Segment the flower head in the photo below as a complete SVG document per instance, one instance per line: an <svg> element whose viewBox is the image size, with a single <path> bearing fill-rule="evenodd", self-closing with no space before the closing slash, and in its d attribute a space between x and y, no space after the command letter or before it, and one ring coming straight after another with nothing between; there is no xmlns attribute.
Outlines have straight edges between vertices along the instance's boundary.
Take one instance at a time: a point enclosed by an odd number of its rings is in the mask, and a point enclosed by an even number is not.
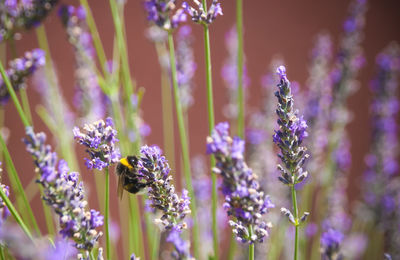
<svg viewBox="0 0 400 260"><path fill-rule="evenodd" d="M193 0L194 3L197 8L197 9L191 6L186 2L183 3L182 6L187 13L191 16L192 21L197 22L195 23L210 25L218 16L219 15L223 15L221 5L218 1L220 0L213 0L211 5L209 9L208 10L197 0Z"/></svg>
<svg viewBox="0 0 400 260"><path fill-rule="evenodd" d="M321 246L322 258L320 258L324 260L337 259L342 259L342 257L339 251L339 247L344 237L344 236L341 232L336 230L331 229L326 232L323 233L321 237Z"/></svg>
<svg viewBox="0 0 400 260"><path fill-rule="evenodd" d="M231 218L229 222L239 242L246 243L262 242L268 234L267 229L271 226L262 220L262 216L267 213L268 209L274 207L269 198L261 190L256 176L244 161L244 141L237 137L233 139L229 136L229 124L225 122L217 124L210 137L207 138L207 153L215 156L217 162L213 171L221 176L223 180L222 185L222 191L225 197L224 209Z"/></svg>
<svg viewBox="0 0 400 260"><path fill-rule="evenodd" d="M120 158L120 154L119 149L115 147L115 143L118 142L117 135L117 131L113 128L114 126L113 122L111 118L107 118L105 123L102 119L91 124L85 124L83 128L84 132L82 133L78 127L73 128L74 138L78 143L83 145L87 147L87 151L91 159L86 159L86 165L88 169L95 168L101 170L106 167L108 167L112 164L118 162Z"/></svg>
<svg viewBox="0 0 400 260"><path fill-rule="evenodd" d="M43 50L39 49L34 49L33 51L24 53L24 57L15 59L10 62L10 68L6 72L11 84L15 91L25 87L25 82L28 76L34 73L40 67L44 66L45 62L45 54ZM5 83L3 79L0 74L0 105L4 104L9 100L10 94Z"/></svg>
<svg viewBox="0 0 400 260"><path fill-rule="evenodd" d="M169 30L177 28L180 23L186 21L186 15L181 7L172 14L176 6L175 4L176 0L145 0L144 7L147 12L148 16L147 17L148 21L153 23L159 27L165 30Z"/></svg>
<svg viewBox="0 0 400 260"><path fill-rule="evenodd" d="M97 211L93 210L88 211L86 207L88 203L85 198L83 183L79 181L78 172L70 172L67 163L63 160L57 160L57 154L53 152L50 146L45 144L46 138L45 133L34 133L32 127L26 127L26 135L25 142L27 151L31 154L40 176L38 183L43 186L43 199L48 205L52 207L56 214L59 215L60 230L60 234L73 240L76 248L89 251L92 249L102 234L101 232L97 232L96 228L103 224L103 218Z"/></svg>

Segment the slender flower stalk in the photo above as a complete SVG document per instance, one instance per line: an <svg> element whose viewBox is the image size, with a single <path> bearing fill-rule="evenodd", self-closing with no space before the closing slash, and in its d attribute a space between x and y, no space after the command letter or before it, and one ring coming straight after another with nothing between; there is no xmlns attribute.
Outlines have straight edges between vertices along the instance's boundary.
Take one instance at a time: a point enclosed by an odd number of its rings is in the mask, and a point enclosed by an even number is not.
<svg viewBox="0 0 400 260"><path fill-rule="evenodd" d="M105 123L102 119L91 124L86 124L83 129L84 130L83 134L78 127L74 127L74 137L78 143L87 147L87 151L91 159L85 159L87 168L92 169L105 170L105 221L106 243L106 251L107 259L111 259L111 253L110 234L109 227L110 223L109 214L109 166L114 163L118 162L121 156L118 148L115 147L116 142L118 142L117 136L117 132L114 128L113 120L111 118L107 118Z"/></svg>
<svg viewBox="0 0 400 260"><path fill-rule="evenodd" d="M294 102L291 92L290 83L286 76L286 68L281 66L276 70L280 77L280 82L278 85L278 90L275 94L278 99L278 106L276 110L278 117L278 121L279 129L274 133L273 140L279 148L281 152L278 156L283 164L283 166L278 163L278 169L281 173L279 180L284 184L289 186L292 194L293 212L285 208L281 208L281 212L288 217L289 221L295 226L294 259L298 259L299 226L305 221L309 213L305 212L302 217L299 217L295 185L304 181L308 174L303 168L305 161L309 156L307 153L307 148L302 145L304 138L308 136L307 130L307 124L303 117L298 117L298 111L293 110Z"/></svg>
<svg viewBox="0 0 400 260"><path fill-rule="evenodd" d="M60 227L60 233L63 237L67 237L75 242L75 247L88 255L94 247L102 233L95 229L103 224L103 218L96 209L86 210L87 202L85 198L83 183L79 181L79 174L76 172L70 172L67 163L63 160L58 160L56 152L53 152L50 146L45 144L46 136L43 132L36 134L31 127L26 127L26 135L25 142L27 151L33 156L36 168L40 175L38 182L44 188L43 199L48 205L52 207L56 214L59 215Z"/></svg>
<svg viewBox="0 0 400 260"><path fill-rule="evenodd" d="M242 0L236 0L236 18L237 40L237 64L238 86L238 112L239 110L238 117L238 136L244 139L245 123L245 105L243 77L244 73L244 65L243 54L244 50L243 43L243 4Z"/></svg>
<svg viewBox="0 0 400 260"><path fill-rule="evenodd" d="M214 0L207 10L207 4L205 0L201 3L197 0L193 0L194 4L196 5L197 9L191 6L185 1L182 6L194 22L203 25L204 33L205 62L206 70L207 94L208 121L209 127L209 134L211 134L215 124L214 115L214 105L213 96L212 79L211 56L210 39L208 26L220 15L222 15L222 9L218 0ZM214 259L218 260L219 254L218 244L217 219L217 195L216 178L215 174L211 174L212 184L212 222L214 255ZM213 168L215 164L215 158L211 155L210 163Z"/></svg>
<svg viewBox="0 0 400 260"><path fill-rule="evenodd" d="M263 216L269 209L274 207L268 196L261 189L256 175L247 165L244 160L244 152L245 142L238 137L232 139L229 135L229 126L227 122L217 124L210 137L207 138L207 153L215 156L217 162L213 170L214 172L222 177L222 191L225 198L224 208L227 212L227 215L231 217L229 223L232 228L238 242L252 245L256 242L262 243L268 235L268 229L272 226L268 223L265 223L262 219ZM254 247L250 247L250 259L254 259Z"/></svg>
<svg viewBox="0 0 400 260"><path fill-rule="evenodd" d="M10 212L6 205L2 199L0 199L0 227L1 227L6 219L10 216ZM9 197L9 187L1 183L2 171L1 165L2 167L2 162L0 162L0 188L7 197Z"/></svg>

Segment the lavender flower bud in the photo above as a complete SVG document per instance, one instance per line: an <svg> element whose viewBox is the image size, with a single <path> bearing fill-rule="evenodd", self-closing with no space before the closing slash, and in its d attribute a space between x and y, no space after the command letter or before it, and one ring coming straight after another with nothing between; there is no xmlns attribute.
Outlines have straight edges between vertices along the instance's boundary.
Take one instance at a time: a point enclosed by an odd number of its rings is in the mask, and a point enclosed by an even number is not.
<svg viewBox="0 0 400 260"><path fill-rule="evenodd" d="M294 102L291 93L290 83L286 75L286 70L284 66L279 66L276 73L280 76L280 82L278 85L279 90L275 94L278 99L278 106L276 110L278 117L278 121L279 129L275 133L272 140L280 147L281 154L278 155L285 167L278 165L278 168L281 172L281 178L278 178L285 184L294 185L304 180L307 176L307 172L303 171L302 167L305 161L309 156L306 152L308 148L302 146L302 142L309 134L306 132L307 124L303 117L298 117L298 112L293 110Z"/></svg>
<svg viewBox="0 0 400 260"><path fill-rule="evenodd" d="M103 224L103 217L95 210L86 210L87 201L85 199L83 183L79 181L78 172L70 172L67 163L63 160L57 161L57 154L53 152L50 146L45 144L46 139L46 135L43 133L34 134L32 127L27 127L25 142L27 151L31 154L40 176L37 182L43 186L43 191L44 195L42 199L52 208L59 217L60 227L60 234L73 240L77 249L89 251L92 249L102 234L101 232L97 232L96 228Z"/></svg>
<svg viewBox="0 0 400 260"><path fill-rule="evenodd" d="M5 71L15 91L25 87L25 82L28 76L34 73L37 69L45 64L45 54L43 50L39 49L34 49L33 51L24 53L24 57L15 59L10 62L10 68ZM8 100L10 96L6 85L3 79L0 74L0 105L4 105Z"/></svg>
<svg viewBox="0 0 400 260"><path fill-rule="evenodd" d="M167 31L178 27L180 23L186 21L186 15L181 7L172 14L173 10L177 7L175 6L176 0L145 0L144 7L148 15L147 17L148 21L153 23L159 27Z"/></svg>
<svg viewBox="0 0 400 260"><path fill-rule="evenodd" d="M222 176L222 191L225 197L224 207L231 219L230 224L233 229L233 233L236 234L237 240L244 243L262 242L268 234L267 228L270 226L260 219L269 209L274 207L268 196L262 192L256 176L244 161L244 141L237 137L232 140L228 133L229 128L229 124L225 122L217 124L212 132L211 137L207 137L207 153L215 156L217 162L214 172ZM258 232L250 233L253 230Z"/></svg>
<svg viewBox="0 0 400 260"><path fill-rule="evenodd" d="M194 3L197 8L197 9L191 6L186 2L183 2L182 6L187 13L191 16L192 21L193 21L200 24L209 25L216 19L218 15L223 15L221 6L219 2L218 1L220 0L213 0L211 5L209 9L207 11L203 5L197 0L193 0Z"/></svg>
<svg viewBox="0 0 400 260"><path fill-rule="evenodd" d="M342 233L338 231L331 229L321 235L321 259L324 260L339 260L343 259L343 257L340 253L339 248L342 241L344 237Z"/></svg>
<svg viewBox="0 0 400 260"><path fill-rule="evenodd" d="M0 197L0 227L1 227L4 221L11 215L8 208L5 204L4 202ZM9 196L9 187L1 183L1 181L2 167L1 169L2 162L0 162L0 190L1 188L7 197Z"/></svg>
<svg viewBox="0 0 400 260"><path fill-rule="evenodd" d="M112 118L107 118L105 123L102 119L91 124L85 124L83 128L84 132L82 133L78 127L74 127L73 131L74 135L74 139L79 143L87 147L87 151L91 159L85 159L87 168L91 169L95 168L101 170L106 167L108 167L112 164L118 162L121 156L120 155L119 149L115 147L115 143L118 142L117 135L117 131L113 128L114 126Z"/></svg>

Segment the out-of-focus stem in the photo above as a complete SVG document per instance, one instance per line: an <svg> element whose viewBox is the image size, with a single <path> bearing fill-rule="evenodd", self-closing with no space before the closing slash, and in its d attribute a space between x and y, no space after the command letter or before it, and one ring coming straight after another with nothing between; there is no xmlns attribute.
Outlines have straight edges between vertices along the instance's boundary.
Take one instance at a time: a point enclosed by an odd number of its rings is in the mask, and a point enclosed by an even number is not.
<svg viewBox="0 0 400 260"><path fill-rule="evenodd" d="M243 75L243 9L243 4L242 0L236 0L236 19L237 41L238 45L237 52L237 62L238 96L237 94L238 100L238 136L244 139L245 120L244 111L245 110L244 103Z"/></svg>
<svg viewBox="0 0 400 260"><path fill-rule="evenodd" d="M170 58L171 71L175 102L176 113L177 117L179 131L181 144L182 155L184 172L186 185L191 199L191 209L193 221L193 226L192 230L193 234L193 242L194 255L197 259L199 255L198 249L199 237L198 227L197 214L196 200L192 184L191 173L190 161L189 150L187 142L187 137L184 122L178 87L176 65L174 45L173 37L171 30L168 33L168 42Z"/></svg>
<svg viewBox="0 0 400 260"><path fill-rule="evenodd" d="M254 255L255 247L254 243L251 243L249 246L249 258L247 259L251 260L254 260ZM249 236L251 237L253 232L252 227L251 225L249 228Z"/></svg>

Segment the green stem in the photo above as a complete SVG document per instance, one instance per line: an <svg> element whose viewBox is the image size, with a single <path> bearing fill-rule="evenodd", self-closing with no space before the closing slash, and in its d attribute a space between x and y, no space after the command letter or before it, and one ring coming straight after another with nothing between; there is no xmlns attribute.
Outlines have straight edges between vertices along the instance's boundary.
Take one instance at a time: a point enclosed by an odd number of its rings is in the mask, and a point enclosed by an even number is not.
<svg viewBox="0 0 400 260"><path fill-rule="evenodd" d="M247 259L251 260L255 260L254 259L255 246L254 243L251 243L249 246L249 258ZM253 231L253 229L251 225L249 228L249 235L251 238Z"/></svg>
<svg viewBox="0 0 400 260"><path fill-rule="evenodd" d="M86 15L86 20L93 40L94 46L95 47L98 59L99 59L100 65L104 74L104 75L108 75L108 72L106 67L106 63L107 61L105 53L95 22L89 5L87 1L88 0L80 0L81 5L84 7Z"/></svg>
<svg viewBox="0 0 400 260"><path fill-rule="evenodd" d="M1 134L0 135L0 145L4 155L8 166L9 166L9 178L12 179L12 183L15 184L14 190L16 194L16 196L21 198L23 202L25 207L24 207L28 216L32 223L33 228L34 228L38 235L39 233L40 235L40 230L38 226L32 210L25 193L25 191L20 180L14 164L5 142Z"/></svg>
<svg viewBox="0 0 400 260"><path fill-rule="evenodd" d="M3 189L0 188L0 196L3 201L6 205L10 212L12 214L16 221L28 237L33 241L33 237L32 237L31 233L18 213L9 199L4 192Z"/></svg>
<svg viewBox="0 0 400 260"><path fill-rule="evenodd" d="M106 243L106 253L107 259L111 259L111 252L109 228L109 184L109 170L107 166L105 169L105 223Z"/></svg>
<svg viewBox="0 0 400 260"><path fill-rule="evenodd" d="M294 260L297 260L298 258L298 228L299 226L298 213L297 201L295 187L294 183L291 187L292 200L294 213L295 225L295 235L294 254Z"/></svg>
<svg viewBox="0 0 400 260"><path fill-rule="evenodd" d="M20 89L20 95L22 103L23 109L25 111L27 118L31 125L33 125L32 115L30 107L29 99L28 97L27 90L25 88L21 88L23 89Z"/></svg>
<svg viewBox="0 0 400 260"><path fill-rule="evenodd" d="M170 30L168 33L168 40L170 59L171 69L171 73L173 85L175 104L177 118L180 138L181 144L182 155L184 170L185 180L191 201L191 209L193 220L193 244L194 254L195 258L199 258L198 246L199 244L199 233L198 228L197 213L196 200L192 184L191 173L190 159L189 154L189 149L187 143L187 137L184 122L178 87L176 66L174 44L172 33Z"/></svg>
<svg viewBox="0 0 400 260"><path fill-rule="evenodd" d="M0 60L0 72L3 80L11 97L24 126L26 127L30 125L28 120L23 110L15 92L8 77L5 72L2 62Z"/></svg>
<svg viewBox="0 0 400 260"><path fill-rule="evenodd" d="M243 62L243 4L242 0L236 0L236 18L237 40L238 45L237 54L237 58L238 90L238 136L244 139L245 118L244 113L245 108L244 107L244 100L243 77L243 67L244 69Z"/></svg>
<svg viewBox="0 0 400 260"><path fill-rule="evenodd" d="M208 25L204 25L204 44L205 48L206 70L207 94L208 117L209 127L209 133L210 135L215 125L214 112L213 96L212 77L211 54L209 31ZM213 239L214 259L218 259L219 254L218 241L217 205L218 199L217 195L216 174L211 172L212 186L212 225ZM210 161L211 168L213 168L215 164L215 159L212 155Z"/></svg>

